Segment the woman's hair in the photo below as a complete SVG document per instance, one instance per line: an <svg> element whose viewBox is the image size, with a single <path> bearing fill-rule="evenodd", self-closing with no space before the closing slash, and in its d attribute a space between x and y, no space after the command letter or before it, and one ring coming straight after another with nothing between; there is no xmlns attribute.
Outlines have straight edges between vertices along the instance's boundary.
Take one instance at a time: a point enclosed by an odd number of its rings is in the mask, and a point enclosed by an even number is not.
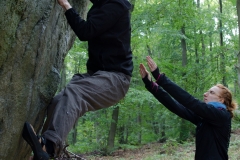
<svg viewBox="0 0 240 160"><path fill-rule="evenodd" d="M221 96L224 100L224 104L226 105L227 109L231 114L231 118L232 117L234 116L233 112L236 108L237 110L237 104L232 98L232 94L230 90L228 88L221 84L219 84L215 85L221 89Z"/></svg>

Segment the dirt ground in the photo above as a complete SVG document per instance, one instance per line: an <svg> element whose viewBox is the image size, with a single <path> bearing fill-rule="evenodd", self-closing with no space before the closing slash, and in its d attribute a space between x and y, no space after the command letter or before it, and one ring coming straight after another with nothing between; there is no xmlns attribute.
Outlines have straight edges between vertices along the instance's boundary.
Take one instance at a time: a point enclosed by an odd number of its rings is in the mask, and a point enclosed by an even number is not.
<svg viewBox="0 0 240 160"><path fill-rule="evenodd" d="M143 145L141 148L137 149L120 149L114 152L113 152L111 156L102 156L96 152L91 153L82 155L77 155L87 160L142 160L147 157L151 157L153 155L160 154L164 154L167 152L169 152L169 148L167 148L168 150L166 151L166 147L163 147L164 143L151 143L149 144ZM185 152L185 153L190 155L190 157L193 157L195 150L195 146L194 143L190 144L187 147L183 145L171 147L170 145L170 150L173 150L173 155L174 153L175 152ZM239 129L232 131L231 137L231 141L240 140L240 129ZM82 160L79 158L72 158L72 160ZM68 158L63 158L61 159L57 159L60 160L65 160Z"/></svg>

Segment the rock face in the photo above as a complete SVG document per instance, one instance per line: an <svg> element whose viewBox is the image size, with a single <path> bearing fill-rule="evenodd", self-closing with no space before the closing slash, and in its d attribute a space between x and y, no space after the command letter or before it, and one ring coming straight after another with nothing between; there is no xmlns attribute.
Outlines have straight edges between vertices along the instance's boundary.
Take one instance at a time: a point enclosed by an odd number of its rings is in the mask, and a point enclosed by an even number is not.
<svg viewBox="0 0 240 160"><path fill-rule="evenodd" d="M68 24L64 15L64 11L55 0L1 0L0 4L0 88L0 160L26 160L31 152L30 146L21 138L23 125L25 121L30 122L39 133L44 120L45 111L48 104L55 93L60 79L59 73L63 64L64 59L68 51L71 47L75 39L75 35ZM87 0L69 0L73 7L78 10L81 16L85 18L89 1Z"/></svg>

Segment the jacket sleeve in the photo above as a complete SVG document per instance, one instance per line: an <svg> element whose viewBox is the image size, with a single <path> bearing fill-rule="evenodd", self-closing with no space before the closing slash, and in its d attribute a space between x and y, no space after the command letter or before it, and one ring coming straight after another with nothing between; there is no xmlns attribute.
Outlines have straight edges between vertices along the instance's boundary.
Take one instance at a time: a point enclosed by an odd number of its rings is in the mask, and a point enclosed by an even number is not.
<svg viewBox="0 0 240 160"><path fill-rule="evenodd" d="M191 122L196 125L201 121L201 118L193 113L193 112L186 108L181 104L179 103L174 99L165 91L159 86L156 83L152 82L151 83L151 87L144 86L148 89L149 92L153 94L156 99L166 107L166 108L180 117L185 119Z"/></svg>
<svg viewBox="0 0 240 160"><path fill-rule="evenodd" d="M215 125L220 125L227 120L225 119L230 117L230 114L225 110L221 110L216 108L211 105L201 101L195 98L187 92L173 82L164 75L166 74L161 74L161 75L158 81L158 84L175 99L184 106L190 110L197 115L211 123Z"/></svg>
<svg viewBox="0 0 240 160"><path fill-rule="evenodd" d="M92 13L88 14L88 18L87 21L86 21L80 17L78 13L72 8L66 11L65 15L69 24L75 33L81 41L87 41L99 35L107 30L113 26L121 17L127 11L120 3L112 2L110 1L109 3L105 4L98 8L94 10L94 13Z"/></svg>

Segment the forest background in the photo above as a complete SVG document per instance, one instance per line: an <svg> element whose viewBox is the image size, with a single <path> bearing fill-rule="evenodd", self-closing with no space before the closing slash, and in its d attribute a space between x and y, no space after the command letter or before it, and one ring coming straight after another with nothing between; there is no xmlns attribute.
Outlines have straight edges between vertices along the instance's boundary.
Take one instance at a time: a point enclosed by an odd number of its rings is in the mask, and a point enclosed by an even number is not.
<svg viewBox="0 0 240 160"><path fill-rule="evenodd" d="M67 143L71 144L70 150L76 153L82 153L96 151L105 155L110 154L117 149L122 148L126 149L135 147L154 142L164 142L172 145L180 143L194 143L195 126L170 112L151 95L145 88L139 74L139 64L142 63L146 64L145 56L149 55L156 61L161 71L186 90L198 99L202 100L204 92L208 90L214 84L221 83L229 87L238 103L240 103L238 77L238 52L239 44L236 2L229 0L218 1L214 0L194 1L187 1L181 0L177 1L159 0L140 0L132 2L134 6L131 19L132 29L132 40L131 42L133 54L134 68L132 80L130 88L125 98L116 105L106 109L88 113L78 120L74 128L69 135ZM66 84L74 73L84 73L86 69L85 63L87 59L87 44L76 39L73 47L69 52L65 60L62 72L62 83L59 90ZM237 115L233 122L233 130L239 128L239 115Z"/></svg>

